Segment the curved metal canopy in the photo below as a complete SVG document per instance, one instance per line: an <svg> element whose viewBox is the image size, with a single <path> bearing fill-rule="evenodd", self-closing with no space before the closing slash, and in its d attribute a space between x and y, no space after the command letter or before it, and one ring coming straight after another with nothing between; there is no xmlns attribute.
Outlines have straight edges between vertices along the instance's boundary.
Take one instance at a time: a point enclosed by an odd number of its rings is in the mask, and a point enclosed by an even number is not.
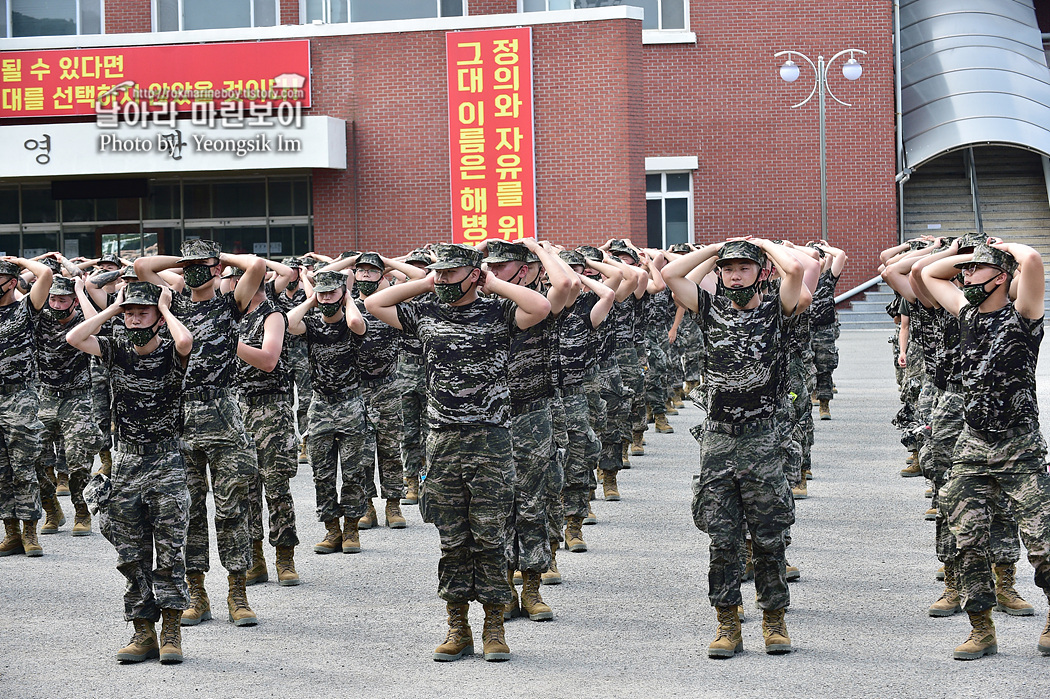
<svg viewBox="0 0 1050 699"><path fill-rule="evenodd" d="M973 145L997 144L1024 147L1050 156L1050 76L1031 0L900 0L902 120L906 167L914 168L946 152Z"/></svg>

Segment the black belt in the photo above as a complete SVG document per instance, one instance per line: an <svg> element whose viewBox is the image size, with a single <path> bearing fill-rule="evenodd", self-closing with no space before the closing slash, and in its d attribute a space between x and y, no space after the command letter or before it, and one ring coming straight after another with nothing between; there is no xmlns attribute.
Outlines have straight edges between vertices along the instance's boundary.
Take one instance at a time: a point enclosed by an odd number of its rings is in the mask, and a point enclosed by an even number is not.
<svg viewBox="0 0 1050 699"><path fill-rule="evenodd" d="M290 402L292 398L286 393L273 393L269 394L261 394L246 396L241 396L240 400L249 406L254 406L263 405L280 402Z"/></svg>
<svg viewBox="0 0 1050 699"><path fill-rule="evenodd" d="M45 386L38 386L38 393L42 394L46 394L50 396L64 398L72 397L89 394L93 390L90 388L85 388L70 390L65 390L57 389Z"/></svg>
<svg viewBox="0 0 1050 699"><path fill-rule="evenodd" d="M402 353L400 356L400 361L403 363L421 365L425 363L423 355L418 355Z"/></svg>
<svg viewBox="0 0 1050 699"><path fill-rule="evenodd" d="M29 384L25 382L15 382L13 383L8 383L0 384L0 394L6 395L15 393L29 389Z"/></svg>
<svg viewBox="0 0 1050 699"><path fill-rule="evenodd" d="M353 387L342 394L327 395L315 388L313 391L313 397L316 399L328 404L335 404L358 397L359 393L357 387Z"/></svg>
<svg viewBox="0 0 1050 699"><path fill-rule="evenodd" d="M196 389L184 391L182 398L185 401L208 402L220 398L227 397L231 395L230 389Z"/></svg>
<svg viewBox="0 0 1050 699"><path fill-rule="evenodd" d="M522 403L512 403L511 408L511 412L512 416L518 416L550 407L551 396L547 396Z"/></svg>
<svg viewBox="0 0 1050 699"><path fill-rule="evenodd" d="M986 442L996 442L1028 434L1037 430L1037 426L1033 425L1026 425L1018 426L999 431L987 431L974 428L967 423L966 426L971 433Z"/></svg>
<svg viewBox="0 0 1050 699"><path fill-rule="evenodd" d="M360 384L362 388L376 388L385 385L394 381L396 377L393 373L389 374L389 375L377 378L369 379L360 378Z"/></svg>
<svg viewBox="0 0 1050 699"><path fill-rule="evenodd" d="M720 422L712 420L707 420L704 424L704 429L708 431L737 436L759 433L773 430L775 426L775 419L760 419L758 420L751 420L747 422L735 423Z"/></svg>
<svg viewBox="0 0 1050 699"><path fill-rule="evenodd" d="M115 451L125 453L140 455L151 455L161 453L170 453L178 451L178 441L174 440L170 440L161 442L138 444L131 444L121 441L116 441Z"/></svg>

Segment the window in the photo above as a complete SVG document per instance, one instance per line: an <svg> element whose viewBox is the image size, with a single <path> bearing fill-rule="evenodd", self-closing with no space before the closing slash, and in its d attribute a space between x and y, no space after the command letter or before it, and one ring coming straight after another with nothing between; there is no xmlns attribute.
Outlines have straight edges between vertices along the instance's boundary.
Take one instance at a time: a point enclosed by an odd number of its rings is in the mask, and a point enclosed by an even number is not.
<svg viewBox="0 0 1050 699"><path fill-rule="evenodd" d="M646 190L648 247L664 250L672 244L692 242L692 199L691 176L689 172L646 173Z"/></svg>
<svg viewBox="0 0 1050 699"><path fill-rule="evenodd" d="M306 13L305 22L310 23L316 21L327 23L355 22L463 16L465 0L304 0L303 5Z"/></svg>
<svg viewBox="0 0 1050 699"><path fill-rule="evenodd" d="M272 26L277 25L277 13L276 0L223 0L219 2L212 0L154 0L154 19L156 31L170 31L204 29Z"/></svg>
<svg viewBox="0 0 1050 699"><path fill-rule="evenodd" d="M681 30L686 28L686 0L521 0L521 7L524 12L548 11L627 5L639 7L644 9L643 30Z"/></svg>
<svg viewBox="0 0 1050 699"><path fill-rule="evenodd" d="M0 38L63 35L94 34L102 34L102 0L0 0Z"/></svg>

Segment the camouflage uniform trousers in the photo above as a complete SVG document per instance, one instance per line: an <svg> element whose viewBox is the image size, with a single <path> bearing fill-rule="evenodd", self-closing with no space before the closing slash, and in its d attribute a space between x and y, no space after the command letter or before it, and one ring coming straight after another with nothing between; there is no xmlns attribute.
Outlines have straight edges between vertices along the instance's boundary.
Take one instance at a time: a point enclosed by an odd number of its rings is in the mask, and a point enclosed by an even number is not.
<svg viewBox="0 0 1050 699"><path fill-rule="evenodd" d="M110 449L112 444L112 401L109 372L107 368L98 357L92 356L90 364L92 387L91 396L93 417L103 438L102 450Z"/></svg>
<svg viewBox="0 0 1050 699"><path fill-rule="evenodd" d="M68 469L71 500L76 505L84 506L83 490L89 480L95 454L100 450L103 437L94 420L92 409L92 398L90 389L65 394L55 393L41 387L39 391L39 401L38 416L43 425L42 440L49 449L52 444L61 449ZM48 464L41 457L37 480ZM43 491L54 489L44 487L42 481L41 496L54 495ZM50 478L45 471L44 480Z"/></svg>
<svg viewBox="0 0 1050 699"><path fill-rule="evenodd" d="M364 403L358 391L330 402L319 392L315 392L309 411L307 447L313 471L316 499L317 521L324 522L340 517L359 519L367 512L361 456L364 448L366 427ZM337 477L341 467L341 484L337 493Z"/></svg>
<svg viewBox="0 0 1050 699"><path fill-rule="evenodd" d="M942 504L948 514L948 522L958 547L957 575L964 608L968 612L980 612L994 607L996 599L989 540L993 510L1002 493L1008 497L1030 562L1035 570L1035 582L1050 599L1050 478L1044 461L1046 446L1038 428L1026 433L994 441L986 440L965 425L955 448L951 478L941 492Z"/></svg>
<svg viewBox="0 0 1050 699"><path fill-rule="evenodd" d="M668 339L666 346L667 352L669 384L672 387L681 387L684 380L684 375L681 350L681 346L677 343L671 344Z"/></svg>
<svg viewBox="0 0 1050 699"><path fill-rule="evenodd" d="M425 503L427 519L436 525L439 534L441 553L438 567L439 597L447 602L462 603L477 600L485 604L507 604L511 599L511 591L507 583L506 537L508 519L514 505L514 473L510 429L493 425L460 425L429 430L426 439L426 473L421 485L421 503Z"/></svg>
<svg viewBox="0 0 1050 699"><path fill-rule="evenodd" d="M626 418L619 424L620 438L630 441L632 437L632 431L643 431L647 430L645 396L645 382L643 366L646 357L640 357L637 348L633 346L621 347L616 350L615 358L620 370L620 378L624 389L627 412Z"/></svg>
<svg viewBox="0 0 1050 699"><path fill-rule="evenodd" d="M249 564L251 551L249 528L249 486L258 476L255 446L247 436L240 408L235 397L227 393L208 400L195 400L184 397L182 403L182 442L180 446L186 465L187 483L190 495L190 514L186 548L186 567L191 572L208 572L210 568L209 553L209 534L207 500L209 466L213 495L216 538L220 561L229 573L245 572Z"/></svg>
<svg viewBox="0 0 1050 699"><path fill-rule="evenodd" d="M931 377L925 374L916 404L915 423L911 428L915 438L914 450L919 452L920 469L922 466L922 460L928 456L928 445L930 431L928 427L931 423L931 414L939 392Z"/></svg>
<svg viewBox="0 0 1050 699"><path fill-rule="evenodd" d="M681 358L681 363L684 381L698 382L702 380L704 352L702 342L701 331L689 313L685 315L676 332L676 340L674 346L678 348Z"/></svg>
<svg viewBox="0 0 1050 699"><path fill-rule="evenodd" d="M905 376L905 368L900 366L898 360L900 353L900 348L899 335L900 329L898 325L889 338L887 342L891 345L892 353L892 363L894 368L896 383L899 391L903 389Z"/></svg>
<svg viewBox="0 0 1050 699"><path fill-rule="evenodd" d="M700 474L694 486L694 519L704 524L710 537L709 599L713 607L742 605L740 589L744 563L744 539L741 535L745 525L751 536L756 590L758 606L765 610L775 610L789 606L789 593L785 575L785 531L794 521L790 488L784 476L782 436L774 420L737 425L708 421L704 424L700 458ZM727 434L735 428L742 428L746 434Z"/></svg>
<svg viewBox="0 0 1050 699"><path fill-rule="evenodd" d="M262 513L264 496L269 516L269 543L273 546L295 546L299 544L296 528L294 503L288 482L298 471L297 445L291 396L284 394L241 397L240 404L246 432L255 444L258 468L256 477L249 483L249 534L252 540L262 540L264 534Z"/></svg>
<svg viewBox="0 0 1050 699"><path fill-rule="evenodd" d="M56 493L56 474L69 474L64 451L64 441L61 436L56 440L42 437L40 457L37 462L37 477L42 502L48 502Z"/></svg>
<svg viewBox="0 0 1050 699"><path fill-rule="evenodd" d="M646 349L648 357L648 367L644 375L644 380L646 404L653 413L661 413L665 411L666 402L669 396L669 387L672 382L672 376L669 357L671 351L667 336L667 328L661 326L650 328L646 332Z"/></svg>
<svg viewBox="0 0 1050 699"><path fill-rule="evenodd" d="M514 504L509 523L507 541L507 558L510 569L541 573L550 568L550 553L546 505L552 460L554 452L552 411L549 398L542 398L527 404L512 416L510 428L514 466Z"/></svg>
<svg viewBox="0 0 1050 699"><path fill-rule="evenodd" d="M819 400L831 400L833 396L833 383L832 374L839 364L838 351L836 344L836 329L834 324L822 326L812 326L812 344L816 374L816 395Z"/></svg>
<svg viewBox="0 0 1050 699"><path fill-rule="evenodd" d="M939 393L931 414L932 432L926 457L920 459L925 477L932 481L933 501L931 507L938 510L936 522L936 551L940 562L953 561L957 555L956 541L948 526L946 509L940 507L941 492L951 477L951 470L953 450L964 425L964 404L961 389L950 388ZM1008 500L1004 493L992 511L989 541L992 564L1014 564L1020 559L1020 545L1017 523L1010 514Z"/></svg>
<svg viewBox="0 0 1050 699"><path fill-rule="evenodd" d="M42 516L40 487L37 476L37 464L41 451L41 436L43 426L38 417L38 396L32 388L24 387L5 393L0 392L0 518L33 521L39 520ZM1 392L9 387L0 387Z"/></svg>
<svg viewBox="0 0 1050 699"><path fill-rule="evenodd" d="M570 447L564 401L559 392L551 401L551 407L553 438L553 453L550 460L544 504L547 515L547 536L549 541L561 541L565 520L565 514L562 496L565 484L565 471Z"/></svg>
<svg viewBox="0 0 1050 699"><path fill-rule="evenodd" d="M405 493L401 447L404 434L402 413L403 403L400 383L392 374L386 382L375 385L362 384L361 393L364 402L367 432L361 458L361 471L363 475L366 498L371 499L377 496L375 477L377 470L380 484L379 494L385 499L400 499Z"/></svg>
<svg viewBox="0 0 1050 699"><path fill-rule="evenodd" d="M798 477L788 477L789 484L795 487L801 483L801 474L812 468L811 456L812 448L814 442L814 425L812 417L812 405L807 385L808 373L808 364L805 359L804 351L789 352L788 367L788 417L793 441L798 452L798 469L800 473Z"/></svg>
<svg viewBox="0 0 1050 699"><path fill-rule="evenodd" d="M109 523L101 527L103 535L115 546L118 562L117 569L127 578L124 620L139 618L157 622L163 609L185 609L190 606L183 549L186 544L190 504L184 461L174 441L169 448L150 454L115 452L112 473L112 491L100 521Z"/></svg>
<svg viewBox="0 0 1050 699"><path fill-rule="evenodd" d="M421 362L408 360L403 356L398 367L398 373L401 385L402 407L402 414L404 429L401 447L401 454L404 478L418 478L424 462L426 393L425 384L425 365Z"/></svg>
<svg viewBox="0 0 1050 699"><path fill-rule="evenodd" d="M312 378L309 366L307 345L304 340L288 343L288 360L291 371L297 397L296 414L296 424L300 437L305 437L308 427L308 410L313 397L312 384Z"/></svg>
<svg viewBox="0 0 1050 699"><path fill-rule="evenodd" d="M598 465L602 470L617 471L622 468L622 440L631 440L631 426L630 417L631 394L630 389L623 384L618 363L613 359L608 366L600 366L595 378L599 389L599 400L606 404L605 411L594 417L598 418L598 427L596 431L600 440L600 453Z"/></svg>

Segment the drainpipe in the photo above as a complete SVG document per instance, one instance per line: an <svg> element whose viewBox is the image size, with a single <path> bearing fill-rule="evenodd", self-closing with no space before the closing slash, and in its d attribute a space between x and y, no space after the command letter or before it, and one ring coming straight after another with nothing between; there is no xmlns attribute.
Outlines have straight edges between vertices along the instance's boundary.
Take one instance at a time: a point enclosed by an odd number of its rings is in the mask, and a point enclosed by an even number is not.
<svg viewBox="0 0 1050 699"><path fill-rule="evenodd" d="M911 173L907 169L903 140L902 97L900 9L899 0L894 0L893 4L895 78L897 167L897 173L906 173L905 177L897 176L898 200L898 236L899 242L903 242L905 237L904 201L904 186Z"/></svg>

